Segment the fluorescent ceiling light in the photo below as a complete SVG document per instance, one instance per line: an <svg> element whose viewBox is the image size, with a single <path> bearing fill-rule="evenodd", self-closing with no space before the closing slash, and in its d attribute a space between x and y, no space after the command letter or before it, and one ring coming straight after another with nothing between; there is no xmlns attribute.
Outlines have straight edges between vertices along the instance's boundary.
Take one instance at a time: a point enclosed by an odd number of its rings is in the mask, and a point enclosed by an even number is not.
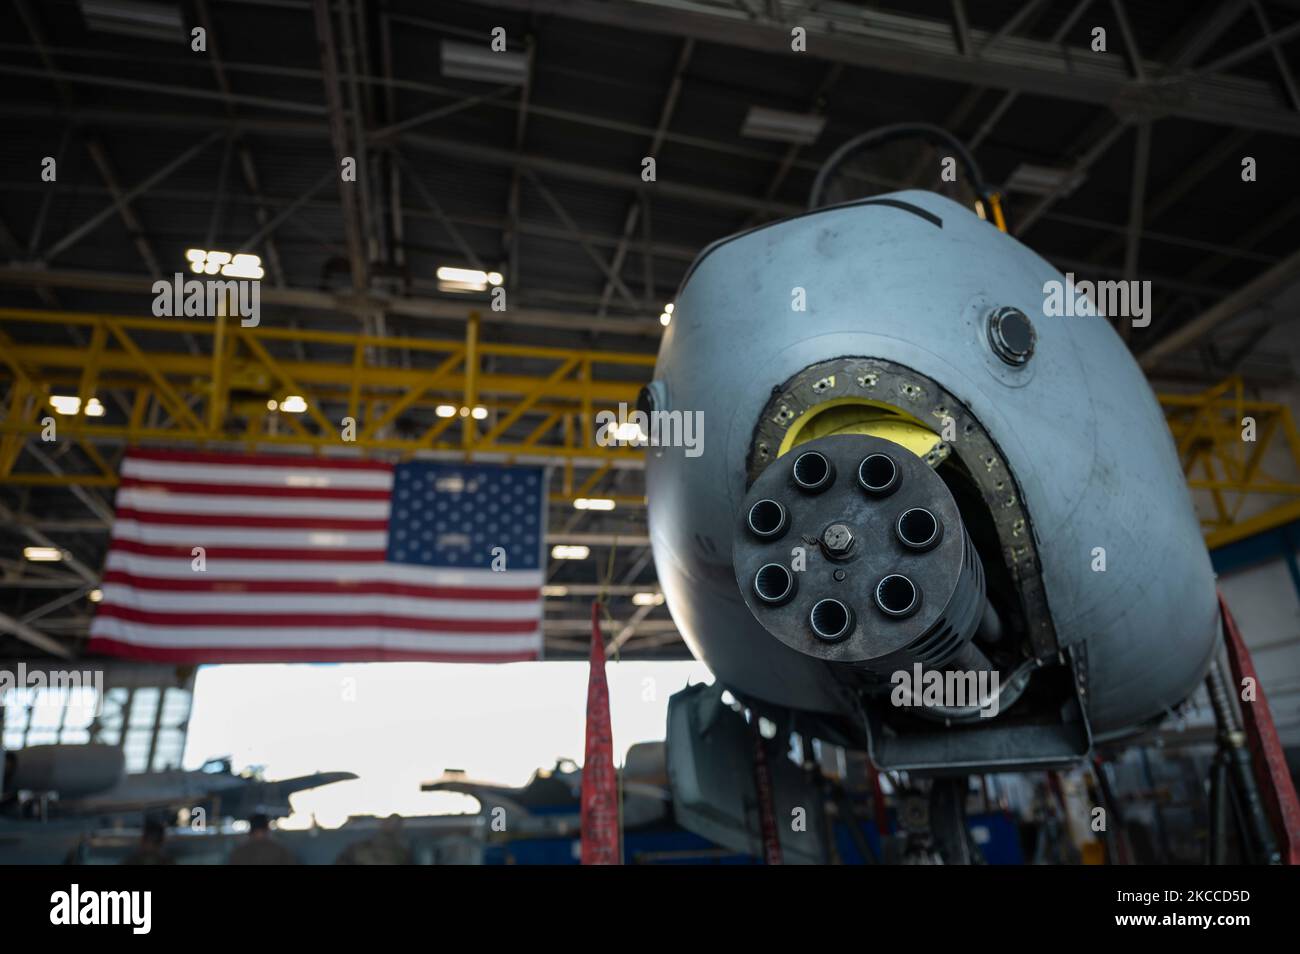
<svg viewBox="0 0 1300 954"><path fill-rule="evenodd" d="M574 509L585 510L591 510L610 511L615 509L615 500L607 498L578 498L574 500Z"/></svg>
<svg viewBox="0 0 1300 954"><path fill-rule="evenodd" d="M222 251L191 248L186 250L185 256L190 265L191 271L197 274L220 275L231 278L261 279L264 275L260 257L250 253L231 253Z"/></svg>
<svg viewBox="0 0 1300 954"><path fill-rule="evenodd" d="M557 585L544 585L542 588L542 593L544 597L564 597L568 595L568 587Z"/></svg>
<svg viewBox="0 0 1300 954"><path fill-rule="evenodd" d="M457 282L468 284L487 284L487 275L485 271L448 266L439 266L436 271L436 275L439 280Z"/></svg>
<svg viewBox="0 0 1300 954"><path fill-rule="evenodd" d="M232 257L230 253L219 251L208 251L202 270L204 274L215 275L219 273L222 269L230 264Z"/></svg>
<svg viewBox="0 0 1300 954"><path fill-rule="evenodd" d="M222 276L239 278L258 279L263 277L264 271L261 267L261 260L259 256L251 254L242 253L234 255L230 263L222 267L221 272Z"/></svg>
<svg viewBox="0 0 1300 954"><path fill-rule="evenodd" d="M444 77L474 80L492 84L521 86L526 83L528 75L528 57L524 52L494 51L485 45L443 40L441 44L441 72Z"/></svg>
<svg viewBox="0 0 1300 954"><path fill-rule="evenodd" d="M627 443L643 442L646 437L638 423L628 421L618 424L609 426L613 433L614 439L620 442Z"/></svg>
<svg viewBox="0 0 1300 954"><path fill-rule="evenodd" d="M70 416L77 414L80 409L81 403L80 397L72 395L51 395L50 403L58 414ZM102 417L105 412L103 405L97 398L91 398L87 403L85 413L89 417Z"/></svg>
<svg viewBox="0 0 1300 954"><path fill-rule="evenodd" d="M750 138L808 145L812 143L820 136L825 123L825 117L813 114L803 114L752 106L747 114L741 129L741 135Z"/></svg>
<svg viewBox="0 0 1300 954"><path fill-rule="evenodd" d="M552 548L551 554L552 558L557 559L577 560L586 559L590 553L589 547L582 545L557 545Z"/></svg>
<svg viewBox="0 0 1300 954"><path fill-rule="evenodd" d="M51 395L49 401L57 413L64 415L73 415L77 413L80 407L80 398L76 396L64 395Z"/></svg>
<svg viewBox="0 0 1300 954"><path fill-rule="evenodd" d="M1068 169L1022 163L1013 170L1004 186L1004 191L1043 196L1052 195L1067 196L1078 188L1086 178L1084 174Z"/></svg>
<svg viewBox="0 0 1300 954"><path fill-rule="evenodd" d="M633 604L639 606L657 606L663 604L664 598L663 593L647 592L638 592L633 595L632 600Z"/></svg>
<svg viewBox="0 0 1300 954"><path fill-rule="evenodd" d="M183 39L185 35L181 13L178 5L149 2L142 0L79 0L78 5L89 30L174 42Z"/></svg>
<svg viewBox="0 0 1300 954"><path fill-rule="evenodd" d="M279 410L290 413L304 413L307 409L307 403L302 396L294 395L288 395L279 404Z"/></svg>
<svg viewBox="0 0 1300 954"><path fill-rule="evenodd" d="M23 553L24 558L32 562L60 562L65 558L62 550L56 547L44 546L29 546L24 548Z"/></svg>
<svg viewBox="0 0 1300 954"><path fill-rule="evenodd" d="M498 272L486 272L482 270L447 266L441 266L436 271L439 291L464 292L482 292L487 290L488 286L500 286L503 281L503 275Z"/></svg>
<svg viewBox="0 0 1300 954"><path fill-rule="evenodd" d="M438 281L436 287L439 292L454 293L480 293L486 290L486 285L478 285L458 282Z"/></svg>
<svg viewBox="0 0 1300 954"><path fill-rule="evenodd" d="M483 406L476 406L471 409L467 406L463 406L458 409L448 405L442 405L437 408L436 414L442 417L450 417L458 414L462 417L468 417L472 416L475 420L483 420L487 418L489 412L487 408Z"/></svg>

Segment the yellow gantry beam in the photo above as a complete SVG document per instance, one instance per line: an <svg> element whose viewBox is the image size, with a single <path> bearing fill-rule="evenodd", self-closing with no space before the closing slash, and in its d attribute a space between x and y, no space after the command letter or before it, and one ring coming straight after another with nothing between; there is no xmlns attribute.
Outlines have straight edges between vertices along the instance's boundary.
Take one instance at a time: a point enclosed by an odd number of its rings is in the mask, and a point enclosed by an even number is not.
<svg viewBox="0 0 1300 954"><path fill-rule="evenodd" d="M1202 520L1208 544L1212 549L1300 518L1300 440L1290 407L1283 403L1246 399L1244 381L1234 376L1198 394L1158 396L1165 413L1191 490L1203 493L1213 511L1213 516Z"/></svg>
<svg viewBox="0 0 1300 954"><path fill-rule="evenodd" d="M8 382L8 397L0 406L0 484L114 486L117 478L95 447L97 443L262 446L325 449L351 446L366 454L400 457L431 450L498 459L547 457L564 463L557 500L580 498L618 461L638 462L644 451L629 446L603 446L597 439L594 416L600 410L634 406L641 384L652 376L653 355L492 343L481 339L478 318L471 314L463 339L393 337L264 326L245 328L236 317L200 320L0 308L0 379ZM1231 378L1199 394L1159 395L1191 489L1206 499L1214 514L1203 521L1211 548L1300 518L1300 440L1290 408L1283 403L1246 400L1242 380ZM97 472L66 475L15 471L24 442L41 434L49 417L55 417L59 439L75 440ZM79 395L81 408L73 415L57 415L50 403L51 394ZM53 344L40 326L69 327L83 344ZM85 415L92 396L122 412L96 419ZM302 414L267 408L292 394L306 403ZM315 352L309 360L291 356L310 346ZM620 504L641 504L642 498L619 497ZM529 370L500 371L504 362Z"/></svg>
<svg viewBox="0 0 1300 954"><path fill-rule="evenodd" d="M0 308L0 380L10 384L0 423L0 482L33 485L113 486L117 479L100 456L95 443L275 446L324 449L352 446L364 453L398 458L424 451L455 451L469 461L489 454L494 459L547 457L601 473L619 461L638 462L644 453L635 447L600 444L588 419L599 410L634 405L642 383L651 377L654 355L501 344L480 340L477 316L471 315L465 338L435 340L268 327L244 328L237 317L200 320ZM52 417L60 440L75 440L99 470L95 475L15 472L23 443L41 435ZM75 414L58 414L48 401L52 394L79 395L82 404ZM73 329L73 337L88 344L51 344L50 325ZM96 419L85 414L91 397L120 410ZM283 409L285 397L302 399L298 414ZM622 504L641 504L643 497L616 496ZM312 347L310 361L295 356Z"/></svg>

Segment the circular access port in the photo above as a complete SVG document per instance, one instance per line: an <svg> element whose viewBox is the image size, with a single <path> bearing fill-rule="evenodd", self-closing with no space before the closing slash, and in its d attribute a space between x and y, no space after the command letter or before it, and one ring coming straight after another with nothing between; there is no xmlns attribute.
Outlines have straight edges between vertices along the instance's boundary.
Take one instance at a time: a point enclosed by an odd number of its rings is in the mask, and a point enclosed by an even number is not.
<svg viewBox="0 0 1300 954"><path fill-rule="evenodd" d="M858 470L858 480L861 487L869 493L878 496L890 493L897 487L900 477L899 469L893 459L884 454L877 453L866 456L860 463Z"/></svg>
<svg viewBox="0 0 1300 954"><path fill-rule="evenodd" d="M988 332L990 344L995 353L1006 363L1015 366L1025 365L1033 355L1036 341L1036 333L1028 317L1018 309L1011 307L1003 307L992 312L989 318Z"/></svg>
<svg viewBox="0 0 1300 954"><path fill-rule="evenodd" d="M762 566L755 575L753 583L754 592L760 600L771 605L779 605L789 600L794 594L796 585L793 573L782 564L770 563Z"/></svg>
<svg viewBox="0 0 1300 954"><path fill-rule="evenodd" d="M788 524L788 514L785 507L778 501L768 498L758 500L752 505L747 516L747 524L751 532L759 538L770 539L780 536L785 530Z"/></svg>
<svg viewBox="0 0 1300 954"><path fill-rule="evenodd" d="M830 485L833 479L833 469L829 460L818 451L808 451L798 456L794 462L792 473L795 484L802 490L812 493L820 492Z"/></svg>
<svg viewBox="0 0 1300 954"><path fill-rule="evenodd" d="M908 577L898 574L892 574L884 577L877 585L874 596L875 603L881 611L892 617L905 617L916 611L920 603L920 593L917 587Z"/></svg>
<svg viewBox="0 0 1300 954"><path fill-rule="evenodd" d="M637 402L637 410L649 415L655 411L657 402L655 393L654 384L643 386L638 393Z"/></svg>
<svg viewBox="0 0 1300 954"><path fill-rule="evenodd" d="M809 619L814 635L823 641L832 642L840 641L848 636L854 626L854 614L846 604L837 599L829 598L818 601L812 608Z"/></svg>
<svg viewBox="0 0 1300 954"><path fill-rule="evenodd" d="M904 545L915 550L927 550L935 546L942 536L942 526L935 514L924 508L917 507L904 511L899 518L896 525L897 536Z"/></svg>

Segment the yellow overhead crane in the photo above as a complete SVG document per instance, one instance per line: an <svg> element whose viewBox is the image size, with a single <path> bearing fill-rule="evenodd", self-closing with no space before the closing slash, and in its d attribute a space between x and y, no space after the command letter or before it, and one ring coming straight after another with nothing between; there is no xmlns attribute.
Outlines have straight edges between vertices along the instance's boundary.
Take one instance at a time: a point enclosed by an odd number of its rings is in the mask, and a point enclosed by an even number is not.
<svg viewBox="0 0 1300 954"><path fill-rule="evenodd" d="M563 502L587 496L612 467L640 461L642 449L597 440L596 413L635 405L640 388L652 375L654 355L482 342L478 317L470 314L463 340L387 337L288 328L242 327L236 317L194 321L0 307L0 379L8 377L8 398L0 425L0 484L114 486L119 479L96 445L144 443L220 447L356 448L364 453L397 458L430 451L457 453L466 459L549 460L562 472L552 499ZM1233 377L1199 394L1159 394L1193 494L1208 501L1207 543L1213 548L1300 518L1300 437L1287 404L1245 399L1242 380ZM99 472L62 474L15 470L24 443L42 434L42 420L55 418L59 439L74 441ZM86 414L93 397L103 404L112 393L128 408L126 424L108 424ZM72 328L85 345L31 342L33 326ZM530 373L502 373L491 368L496 358L530 359L539 369ZM415 409L424 410L420 432L394 433L394 425ZM391 365L403 349L427 357L426 368ZM276 343L317 348L311 360L285 357ZM322 402L341 408L354 424L346 441L345 421L326 418ZM54 395L77 395L75 413L62 413L49 402ZM278 407L286 396L300 397L305 407L295 414ZM619 506L643 505L643 497L614 496ZM183 345L186 335L211 340L192 350ZM521 420L530 425L523 436L506 437Z"/></svg>
<svg viewBox="0 0 1300 954"><path fill-rule="evenodd" d="M486 343L480 340L478 316L470 315L464 340L387 337L285 328L242 327L236 317L194 320L3 308L0 312L0 372L11 384L0 427L0 484L114 486L118 476L100 454L97 444L166 444L219 447L353 448L394 458L429 451L457 452L468 458L547 460L559 464L563 478L554 499L568 500L589 495L598 480L621 462L639 463L642 451L626 445L603 446L593 431L597 411L635 405L641 384L651 377L654 355ZM15 471L24 443L42 434L43 420L54 417L59 439L74 441L100 473L55 474ZM111 424L87 415L93 397L103 405L110 394L121 398L129 410L125 423ZM85 345L25 341L33 325L72 328ZM532 359L541 369L531 374L501 373L490 368L500 358ZM393 433L402 416L419 408L433 421L418 433ZM275 342L317 347L311 361L284 357ZM62 413L50 403L54 395L76 395L75 413ZM428 356L423 368L396 365L401 351ZM504 436L521 419L533 426L522 438ZM345 408L338 421L325 417L324 404ZM618 504L641 505L643 497L613 497ZM204 343L192 352L183 345L187 335ZM280 406L291 395L298 414ZM576 471L589 471L580 484Z"/></svg>
<svg viewBox="0 0 1300 954"><path fill-rule="evenodd" d="M1284 403L1246 399L1244 382L1238 377L1231 377L1204 391L1186 395L1164 394L1157 395L1173 435L1187 481L1199 506L1207 499L1213 516L1201 518L1209 548L1213 549L1300 518L1300 439L1290 407Z"/></svg>

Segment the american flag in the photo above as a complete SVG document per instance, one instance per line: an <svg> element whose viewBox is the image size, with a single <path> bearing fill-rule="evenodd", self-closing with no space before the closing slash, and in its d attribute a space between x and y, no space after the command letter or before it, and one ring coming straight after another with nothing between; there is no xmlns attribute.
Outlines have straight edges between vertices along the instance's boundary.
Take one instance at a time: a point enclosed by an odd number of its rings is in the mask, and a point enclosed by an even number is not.
<svg viewBox="0 0 1300 954"><path fill-rule="evenodd" d="M368 461L133 449L124 459L101 601L91 628L90 651L157 661L193 663L228 662L421 660L499 662L541 658L546 484L540 468L416 461L394 465Z"/></svg>

